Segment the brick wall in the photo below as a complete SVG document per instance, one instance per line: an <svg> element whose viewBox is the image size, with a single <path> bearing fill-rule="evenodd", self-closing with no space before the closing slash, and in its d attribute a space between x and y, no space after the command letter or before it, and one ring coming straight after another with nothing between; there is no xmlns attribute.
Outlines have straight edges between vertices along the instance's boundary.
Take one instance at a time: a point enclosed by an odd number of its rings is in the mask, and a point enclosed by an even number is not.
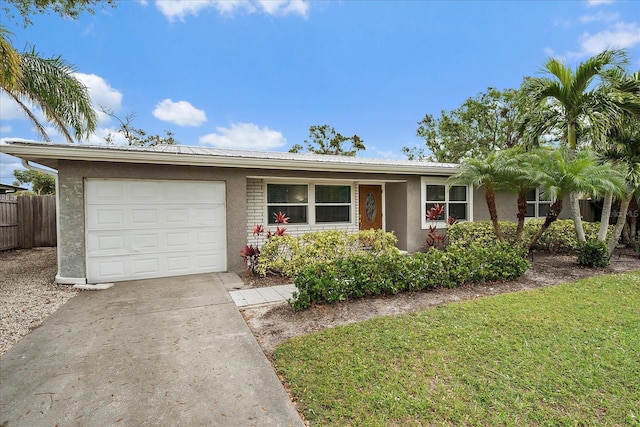
<svg viewBox="0 0 640 427"><path fill-rule="evenodd" d="M253 229L256 224L262 224L267 229L275 231L276 225L266 227L266 203L264 191L264 180L255 178L247 178L247 243L256 245L256 236L253 235ZM356 219L353 224L341 224L303 225L286 224L284 227L289 235L301 235L309 232L329 230L346 230L354 232L358 232L358 223ZM355 218L358 219L358 187L356 184L355 199L353 202L355 210ZM267 236L263 235L258 238L257 242L260 247L263 243Z"/></svg>

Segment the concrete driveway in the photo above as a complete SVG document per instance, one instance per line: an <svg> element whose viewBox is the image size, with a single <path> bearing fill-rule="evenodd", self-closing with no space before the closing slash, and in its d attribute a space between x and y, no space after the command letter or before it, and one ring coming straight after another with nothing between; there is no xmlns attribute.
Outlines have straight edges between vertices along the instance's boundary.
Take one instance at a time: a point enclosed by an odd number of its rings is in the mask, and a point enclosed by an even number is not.
<svg viewBox="0 0 640 427"><path fill-rule="evenodd" d="M273 370L228 294L220 274L190 276L118 283L110 289L99 291L85 291L71 300L0 358L0 425L9 427L24 426L141 426L149 425L175 426L300 426L304 425Z"/></svg>

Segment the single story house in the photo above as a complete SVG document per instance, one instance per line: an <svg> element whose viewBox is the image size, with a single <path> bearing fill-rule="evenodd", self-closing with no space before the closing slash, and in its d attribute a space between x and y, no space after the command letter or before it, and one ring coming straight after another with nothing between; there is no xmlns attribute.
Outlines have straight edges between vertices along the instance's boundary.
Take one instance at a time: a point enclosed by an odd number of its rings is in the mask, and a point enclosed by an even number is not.
<svg viewBox="0 0 640 427"><path fill-rule="evenodd" d="M25 188L7 184L4 184L0 183L0 195L4 195L7 194L11 195L12 194L19 191L26 191L29 189Z"/></svg>
<svg viewBox="0 0 640 427"><path fill-rule="evenodd" d="M0 152L21 158L27 168L43 165L56 171L58 226L58 282L69 284L98 283L209 272L242 271L246 267L240 253L246 244L255 242L253 227L258 223L274 231L274 213L283 212L288 216L287 234L300 234L315 230L338 229L356 231L360 229L379 228L396 233L399 249L413 252L423 248L428 224L426 210L437 202L446 207L446 214L461 220L489 220L483 190L462 186L449 186L445 180L459 169L455 164L339 156L230 150L174 145L143 147L106 145L56 144L38 142L6 141L0 144ZM501 219L515 220L515 198L501 193L499 203ZM542 216L547 203L532 194L531 216ZM444 219L437 224L444 227Z"/></svg>

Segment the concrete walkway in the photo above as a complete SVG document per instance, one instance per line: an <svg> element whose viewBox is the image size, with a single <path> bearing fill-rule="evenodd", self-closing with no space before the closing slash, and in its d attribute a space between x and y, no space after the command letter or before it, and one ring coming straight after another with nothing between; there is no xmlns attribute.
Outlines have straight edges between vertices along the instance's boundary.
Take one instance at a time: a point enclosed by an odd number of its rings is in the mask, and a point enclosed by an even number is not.
<svg viewBox="0 0 640 427"><path fill-rule="evenodd" d="M285 302L292 297L293 292L298 289L292 284L269 287L235 290L229 291L230 296L238 307L244 307L269 304Z"/></svg>
<svg viewBox="0 0 640 427"><path fill-rule="evenodd" d="M228 293L225 275L204 274L200 275L118 283L110 289L99 291L85 291L71 300L0 358L0 425L15 426L146 426L154 425L191 426L300 426L304 425L272 368Z"/></svg>

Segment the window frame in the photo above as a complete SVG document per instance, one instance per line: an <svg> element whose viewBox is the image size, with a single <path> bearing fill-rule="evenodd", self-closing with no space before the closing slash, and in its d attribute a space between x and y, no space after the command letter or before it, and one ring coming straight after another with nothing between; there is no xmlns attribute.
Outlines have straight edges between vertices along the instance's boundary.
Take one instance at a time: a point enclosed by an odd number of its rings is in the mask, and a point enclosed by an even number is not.
<svg viewBox="0 0 640 427"><path fill-rule="evenodd" d="M421 193L420 197L421 207L421 221L422 229L424 230L435 224L439 228L444 228L447 224L447 220L449 216L449 209L450 203L459 204L463 204L459 201L449 201L450 193L450 187L454 186L458 187L466 187L466 199L465 203L466 207L467 218L458 220L459 222L473 221L473 194L474 188L470 185L451 184L447 183L447 178L443 177L433 177L423 176L421 179ZM445 187L445 200L441 202L447 206L444 219L439 221L431 221L427 220L427 211L426 186L428 185L436 185Z"/></svg>
<svg viewBox="0 0 640 427"><path fill-rule="evenodd" d="M351 226L355 224L355 213L356 205L354 201L356 198L356 184L351 181L334 180L318 181L300 180L295 179L291 180L265 180L263 189L264 193L264 206L265 224L271 226L277 225L271 223L268 214L270 206L287 206L279 203L269 203L268 198L268 185L307 185L307 203L293 204L288 204L291 206L307 206L307 222L301 223L290 223L286 225L290 227L301 226L320 226L343 225ZM317 185L322 186L334 186L349 187L350 191L350 203L316 203L315 198ZM349 221L329 222L318 222L316 219L316 206L349 206Z"/></svg>
<svg viewBox="0 0 640 427"><path fill-rule="evenodd" d="M549 204L549 210L552 204L553 204L553 200L542 200L540 196L541 191L540 188L535 188L535 200L526 200L527 206L532 205L534 206L534 216L527 216L525 212L525 220L538 219L546 218L546 214L541 216L540 213L540 204Z"/></svg>
<svg viewBox="0 0 640 427"><path fill-rule="evenodd" d="M348 224L352 223L353 214L352 209L354 196L353 195L353 186L345 184L321 183L313 183L313 192L314 218L315 224ZM349 190L349 203L341 202L316 202L316 194L317 196L316 188L317 186L334 187L347 187ZM318 221L317 216L317 208L320 207L342 207L347 206L349 214L349 221Z"/></svg>

